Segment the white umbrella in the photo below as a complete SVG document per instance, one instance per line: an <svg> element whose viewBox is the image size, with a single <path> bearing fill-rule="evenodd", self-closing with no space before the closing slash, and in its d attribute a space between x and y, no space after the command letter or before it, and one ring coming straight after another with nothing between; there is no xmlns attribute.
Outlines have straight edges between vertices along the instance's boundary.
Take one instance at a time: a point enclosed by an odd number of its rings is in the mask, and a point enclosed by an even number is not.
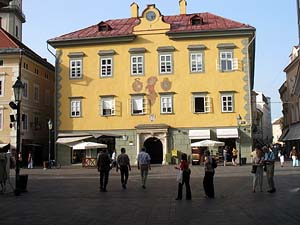
<svg viewBox="0 0 300 225"><path fill-rule="evenodd" d="M197 142L191 144L191 147L215 147L224 146L225 144L226 143L222 142L211 140L205 140Z"/></svg>
<svg viewBox="0 0 300 225"><path fill-rule="evenodd" d="M108 145L94 142L82 142L80 143L79 143L73 146L73 150L88 149L104 148L107 148L107 146Z"/></svg>

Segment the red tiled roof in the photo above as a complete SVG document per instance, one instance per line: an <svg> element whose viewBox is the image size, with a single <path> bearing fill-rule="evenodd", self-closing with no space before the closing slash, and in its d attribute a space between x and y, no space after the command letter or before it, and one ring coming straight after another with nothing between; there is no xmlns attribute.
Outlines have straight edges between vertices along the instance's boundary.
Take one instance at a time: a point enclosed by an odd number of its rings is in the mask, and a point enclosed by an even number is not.
<svg viewBox="0 0 300 225"><path fill-rule="evenodd" d="M231 20L206 12L207 13L200 13L180 15L170 16L163 16L163 21L170 24L171 26L170 32L176 32L215 31L224 31L234 29L254 29L252 26L244 24ZM139 18L127 18L125 19L121 19L109 20L101 23L107 24L111 29L104 31L99 31L98 24L67 34L48 40L51 41L56 41L71 40L89 38L115 37L120 36L132 35L134 26L139 25ZM204 23L200 25L191 25L191 19L196 16L203 18Z"/></svg>
<svg viewBox="0 0 300 225"><path fill-rule="evenodd" d="M53 65L48 62L47 61L47 60L42 58L28 47L24 44L9 33L2 28L0 26L0 51L1 53L10 52L19 52L17 51L9 51L12 50L22 50L24 53L25 54L39 62L44 65L50 69L54 70L54 69Z"/></svg>

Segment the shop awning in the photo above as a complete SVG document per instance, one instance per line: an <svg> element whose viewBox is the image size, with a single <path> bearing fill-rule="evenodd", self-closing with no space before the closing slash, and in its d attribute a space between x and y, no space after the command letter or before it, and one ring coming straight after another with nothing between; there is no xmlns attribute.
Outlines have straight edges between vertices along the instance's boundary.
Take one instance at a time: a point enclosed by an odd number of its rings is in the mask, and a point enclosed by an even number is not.
<svg viewBox="0 0 300 225"><path fill-rule="evenodd" d="M231 138L237 138L239 137L238 133L238 129L236 128L223 128L221 129L217 129L217 138L224 138L222 139Z"/></svg>
<svg viewBox="0 0 300 225"><path fill-rule="evenodd" d="M200 130L189 130L189 139L210 139L210 129L202 129Z"/></svg>
<svg viewBox="0 0 300 225"><path fill-rule="evenodd" d="M71 147L79 142L79 141L87 139L93 137L90 135L86 136L76 137L59 137L56 142L57 143L67 145Z"/></svg>
<svg viewBox="0 0 300 225"><path fill-rule="evenodd" d="M287 134L289 130L288 128L284 128L282 131L282 133L278 140L279 141L283 141L283 140Z"/></svg>
<svg viewBox="0 0 300 225"><path fill-rule="evenodd" d="M289 127L289 130L285 137L284 136L283 141L287 141L300 140L300 123L296 123L298 124L294 124Z"/></svg>
<svg viewBox="0 0 300 225"><path fill-rule="evenodd" d="M0 148L4 148L9 145L9 143L5 144L7 143L3 144L0 144Z"/></svg>

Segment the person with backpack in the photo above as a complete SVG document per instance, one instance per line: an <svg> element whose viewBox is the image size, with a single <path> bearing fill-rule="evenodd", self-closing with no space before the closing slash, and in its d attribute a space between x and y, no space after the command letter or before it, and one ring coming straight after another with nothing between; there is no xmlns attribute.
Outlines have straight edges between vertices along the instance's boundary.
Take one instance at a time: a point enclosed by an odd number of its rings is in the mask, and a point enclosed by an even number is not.
<svg viewBox="0 0 300 225"><path fill-rule="evenodd" d="M214 158L210 156L210 153L208 149L205 153L205 157L204 166L205 173L203 181L203 185L206 197L212 199L215 197L214 189L214 185L213 180L215 172L215 168L217 167L217 163L215 159Z"/></svg>

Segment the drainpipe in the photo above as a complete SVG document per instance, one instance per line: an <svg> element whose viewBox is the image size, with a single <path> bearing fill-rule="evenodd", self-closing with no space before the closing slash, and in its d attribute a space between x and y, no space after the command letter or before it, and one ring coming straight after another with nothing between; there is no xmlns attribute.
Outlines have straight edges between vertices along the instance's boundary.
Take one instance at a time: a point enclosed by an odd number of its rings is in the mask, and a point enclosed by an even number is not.
<svg viewBox="0 0 300 225"><path fill-rule="evenodd" d="M57 147L56 143L57 137L57 79L57 65L58 63L56 55L49 49L49 45L47 42L47 49L50 53L55 59L55 72L54 89L54 113L53 124L53 128L54 136L53 134L54 140L53 139L54 146L54 160L57 160Z"/></svg>

